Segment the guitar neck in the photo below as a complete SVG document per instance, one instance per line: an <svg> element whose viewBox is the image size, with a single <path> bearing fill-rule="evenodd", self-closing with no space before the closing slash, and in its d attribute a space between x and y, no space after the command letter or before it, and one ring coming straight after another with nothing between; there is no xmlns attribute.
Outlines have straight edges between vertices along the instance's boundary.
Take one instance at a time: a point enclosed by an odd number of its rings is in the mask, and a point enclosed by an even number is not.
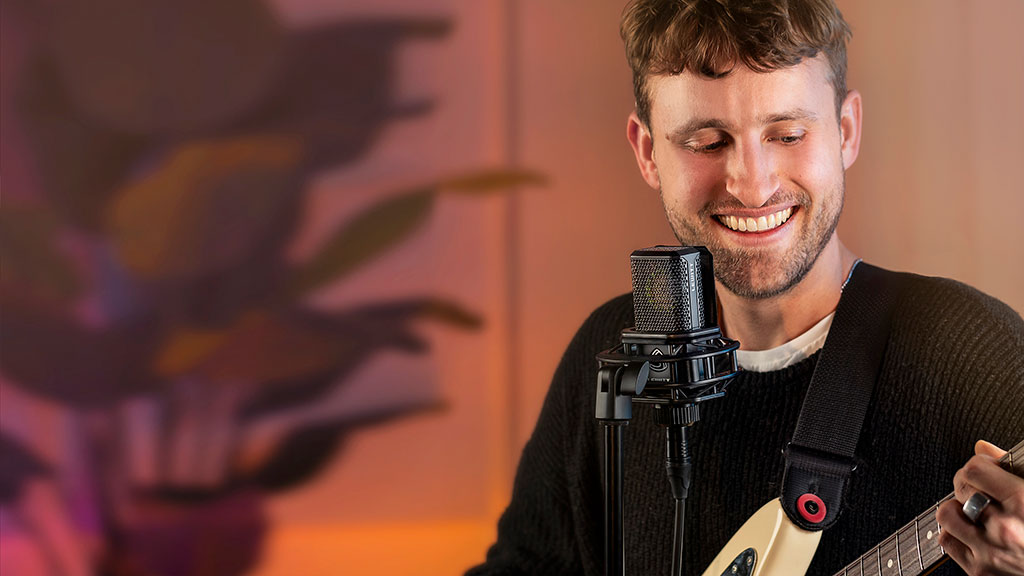
<svg viewBox="0 0 1024 576"><path fill-rule="evenodd" d="M950 494L931 507L874 548L860 557L834 576L918 576L924 573L946 558L945 552L938 543L938 534L942 531L935 518L938 507L947 501L954 498L954 494ZM1005 455L1000 461L1000 466L1024 478L1024 440Z"/></svg>

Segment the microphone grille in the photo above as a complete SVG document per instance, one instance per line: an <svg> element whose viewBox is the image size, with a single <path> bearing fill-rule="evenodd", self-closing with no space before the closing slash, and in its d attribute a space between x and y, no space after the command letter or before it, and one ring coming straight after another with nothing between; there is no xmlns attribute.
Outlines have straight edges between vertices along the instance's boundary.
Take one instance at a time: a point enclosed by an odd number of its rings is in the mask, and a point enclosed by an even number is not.
<svg viewBox="0 0 1024 576"><path fill-rule="evenodd" d="M657 246L633 252L630 257L633 287L635 323L637 332L656 333L679 333L705 328L704 283L701 254L711 255L701 247Z"/></svg>

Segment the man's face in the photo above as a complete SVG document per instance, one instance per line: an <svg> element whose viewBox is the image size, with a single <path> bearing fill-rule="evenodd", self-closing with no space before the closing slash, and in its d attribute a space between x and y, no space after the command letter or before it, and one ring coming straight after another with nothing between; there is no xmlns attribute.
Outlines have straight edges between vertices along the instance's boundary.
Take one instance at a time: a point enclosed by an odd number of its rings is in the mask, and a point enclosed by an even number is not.
<svg viewBox="0 0 1024 576"><path fill-rule="evenodd" d="M758 74L741 65L725 78L709 79L686 72L673 76L658 76L648 79L651 98L650 134L633 118L629 134L646 180L660 191L669 221L681 244L707 246L714 255L716 276L726 289L745 298L767 298L786 292L806 275L834 234L843 203L845 170L856 158L860 119L859 96L852 92L843 106L843 120L837 121L834 96L825 61L820 57L787 69Z"/></svg>

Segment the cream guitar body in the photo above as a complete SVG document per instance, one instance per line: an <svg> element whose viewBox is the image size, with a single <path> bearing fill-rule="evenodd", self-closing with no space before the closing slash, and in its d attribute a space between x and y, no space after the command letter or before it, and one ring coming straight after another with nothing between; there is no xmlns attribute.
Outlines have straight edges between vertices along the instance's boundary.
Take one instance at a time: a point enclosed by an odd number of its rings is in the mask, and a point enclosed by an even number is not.
<svg viewBox="0 0 1024 576"><path fill-rule="evenodd" d="M823 533L803 530L793 523L784 512L780 500L776 499L761 507L736 533L701 576L805 576ZM897 532L838 572L834 576L920 576L948 558L937 541L941 528L936 519L938 506L955 497L950 494L904 526ZM1024 442L1020 442L999 461L1003 468L1024 479Z"/></svg>
<svg viewBox="0 0 1024 576"><path fill-rule="evenodd" d="M783 509L780 501L776 499L766 504L746 521L715 558L702 576L789 576L806 574L823 532L803 530L790 521Z"/></svg>

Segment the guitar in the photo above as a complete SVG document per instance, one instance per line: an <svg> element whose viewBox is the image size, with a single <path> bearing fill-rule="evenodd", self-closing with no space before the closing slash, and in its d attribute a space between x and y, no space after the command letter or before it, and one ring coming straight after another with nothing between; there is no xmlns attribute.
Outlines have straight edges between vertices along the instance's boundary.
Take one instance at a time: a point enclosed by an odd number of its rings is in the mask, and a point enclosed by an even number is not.
<svg viewBox="0 0 1024 576"><path fill-rule="evenodd" d="M806 531L792 523L784 511L780 501L776 499L763 506L739 529L701 576L792 576L805 574L821 538L821 531ZM937 541L941 528L935 519L938 506L955 497L951 493L834 576L920 576L949 558ZM1001 467L1024 478L1024 442L1020 442L1000 460Z"/></svg>

